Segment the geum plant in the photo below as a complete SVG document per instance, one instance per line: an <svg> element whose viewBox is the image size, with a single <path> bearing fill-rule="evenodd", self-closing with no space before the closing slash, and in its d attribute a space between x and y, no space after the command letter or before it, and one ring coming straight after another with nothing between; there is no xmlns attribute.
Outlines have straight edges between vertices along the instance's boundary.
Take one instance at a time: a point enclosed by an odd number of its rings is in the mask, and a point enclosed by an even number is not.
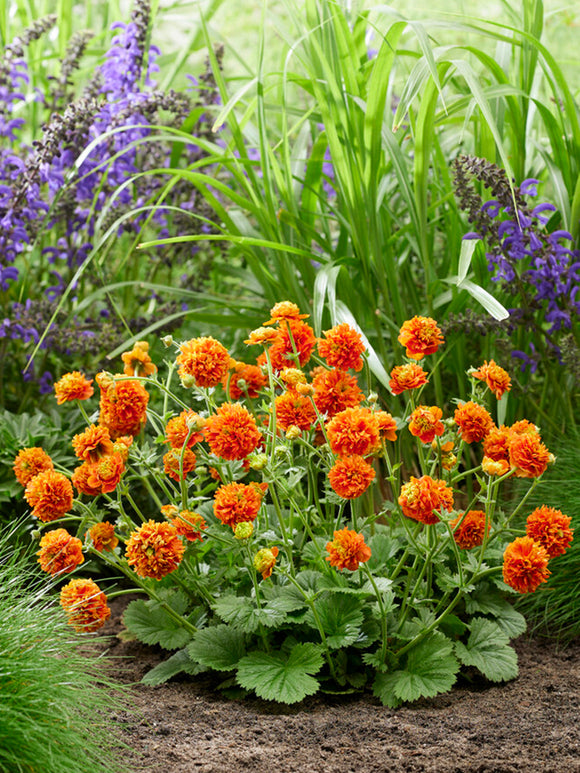
<svg viewBox="0 0 580 773"><path fill-rule="evenodd" d="M156 684L179 672L223 671L223 687L253 691L262 698L293 704L318 690L343 692L368 686L390 707L450 690L461 667L474 667L493 682L517 676L517 656L508 641L525 630L525 621L505 595L532 592L549 577L549 559L563 552L571 541L570 519L555 508L538 508L528 516L525 531L512 527L528 496L553 459L535 426L524 419L510 427L496 425L484 402L510 389L510 376L492 360L471 371L472 395L447 413L422 397L430 379L420 361L436 352L444 341L435 320L417 316L403 324L399 337L408 357L391 372L391 393L406 396L405 413L397 418L379 406L376 393L362 391L359 373L368 374L363 337L348 324L338 324L318 339L295 303L276 303L263 327L252 331L245 343L262 350L255 365L234 361L220 342L205 336L175 344L178 353L161 379L143 341L124 355L124 374L99 373L100 403L96 425L83 407L93 394L92 382L79 372L67 374L54 386L59 404L76 400L89 425L71 441L80 464L72 473L58 469L40 448L22 449L14 465L33 515L49 527L40 540L39 560L45 571L65 577L83 564L85 555L103 562L149 598L130 602L124 616L125 625L138 639L176 651L144 679ZM73 626L91 631L109 616L106 596L92 580L75 576L62 589L61 601ZM501 486L513 476L532 480L520 504L498 505ZM409 432L417 441L417 469L413 475L399 463L397 435ZM149 387L159 393L160 401L149 406Z"/></svg>

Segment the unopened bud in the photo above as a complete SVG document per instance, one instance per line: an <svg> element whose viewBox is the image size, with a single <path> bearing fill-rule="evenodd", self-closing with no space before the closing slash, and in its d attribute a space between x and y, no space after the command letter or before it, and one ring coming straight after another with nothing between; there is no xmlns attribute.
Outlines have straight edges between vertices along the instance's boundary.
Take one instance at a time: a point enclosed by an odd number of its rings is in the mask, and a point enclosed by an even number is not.
<svg viewBox="0 0 580 773"><path fill-rule="evenodd" d="M378 394L375 392L370 392L367 399L370 404L375 404L378 400Z"/></svg>
<svg viewBox="0 0 580 773"><path fill-rule="evenodd" d="M287 430L285 434L286 438L291 440L296 439L301 436L301 431L299 427L295 425L291 425Z"/></svg>
<svg viewBox="0 0 580 773"><path fill-rule="evenodd" d="M168 348L172 346L174 342L173 335L169 334L162 337L161 340L165 348Z"/></svg>
<svg viewBox="0 0 580 773"><path fill-rule="evenodd" d="M314 389L312 385L304 383L298 383L295 388L297 393L303 396L308 396L314 394Z"/></svg>
<svg viewBox="0 0 580 773"><path fill-rule="evenodd" d="M185 373L180 378L181 383L184 388L189 389L195 387L196 383L195 378L190 374Z"/></svg>
<svg viewBox="0 0 580 773"><path fill-rule="evenodd" d="M204 427L206 422L204 418L195 413L187 416L185 422L188 430L192 431L200 431Z"/></svg>
<svg viewBox="0 0 580 773"><path fill-rule="evenodd" d="M457 456L452 453L442 454L441 461L442 467L446 470L452 470L456 466L457 462Z"/></svg>
<svg viewBox="0 0 580 773"><path fill-rule="evenodd" d="M258 471L264 469L268 462L268 458L267 454L263 453L256 453L258 454L253 454L248 457L250 469L251 468Z"/></svg>
<svg viewBox="0 0 580 773"><path fill-rule="evenodd" d="M254 526L252 522L241 522L236 525L234 532L234 537L239 540L245 540L249 539L252 535L254 530Z"/></svg>
<svg viewBox="0 0 580 773"><path fill-rule="evenodd" d="M102 371L96 375L95 379L101 390L106 391L115 384L115 380L113 374L106 371Z"/></svg>

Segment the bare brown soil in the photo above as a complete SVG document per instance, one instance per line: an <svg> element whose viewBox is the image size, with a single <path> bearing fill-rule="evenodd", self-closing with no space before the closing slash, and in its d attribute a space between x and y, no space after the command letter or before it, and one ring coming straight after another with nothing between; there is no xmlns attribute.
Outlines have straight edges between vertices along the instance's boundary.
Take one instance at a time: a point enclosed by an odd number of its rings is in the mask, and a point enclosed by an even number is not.
<svg viewBox="0 0 580 773"><path fill-rule="evenodd" d="M440 773L576 773L580 770L580 639L562 650L554 642L520 639L515 644L519 656L520 676L513 682L497 685L478 678L460 681L450 693L395 710L384 707L369 693L341 698L318 696L289 707L256 699L231 701L215 689L216 683L207 677L179 677L157 688L134 684L130 692L134 710L118 713L123 740L137 752L125 758L127 772L176 773L232 773L243 770L258 773L394 773L398 771ZM107 652L122 662L123 681L134 683L168 654L162 650L120 640L122 603L117 602L104 632L112 635Z"/></svg>

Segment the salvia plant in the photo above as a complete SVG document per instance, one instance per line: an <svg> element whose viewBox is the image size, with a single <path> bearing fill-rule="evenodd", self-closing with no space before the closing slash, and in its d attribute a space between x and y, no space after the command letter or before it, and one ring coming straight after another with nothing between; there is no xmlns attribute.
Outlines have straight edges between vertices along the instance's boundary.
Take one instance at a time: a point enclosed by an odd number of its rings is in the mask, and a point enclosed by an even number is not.
<svg viewBox="0 0 580 773"><path fill-rule="evenodd" d="M472 312L449 316L442 328L447 332L485 334L492 332L496 349L512 359L528 379L522 378L522 388L532 379L549 384L558 397L558 409L570 425L574 423L573 395L577 392L580 376L580 360L578 344L580 301L580 251L575 249L571 233L560 227L560 215L552 203L531 204L527 199L537 195L538 179L526 179L516 188L508 179L505 170L480 158L462 155L453 163L455 188L460 208L467 213L472 230L463 237L471 243L470 254L478 243L485 245L485 260L492 280L501 291L498 295L508 307L509 315L505 320L495 320L486 315ZM477 184L491 192L492 198L484 202L477 188ZM538 407L546 417L545 398Z"/></svg>
<svg viewBox="0 0 580 773"><path fill-rule="evenodd" d="M319 690L345 692L369 687L388 707L449 691L464 666L495 682L517 676L517 655L508 642L526 629L525 618L510 604L510 596L534 591L549 578L551 559L565 552L573 537L569 517L554 507L526 508L526 500L554 459L535 425L525 419L510 426L501 423L501 398L511 387L510 375L492 360L470 370L471 394L440 407L427 397L432 373L423 368L424 359L435 356L444 341L435 319L418 316L404 322L397 337L406 354L390 373L390 391L404 397L405 410L393 416L372 390L364 337L348 323L337 324L318 338L294 302L277 302L263 326L251 331L246 341L256 364L234 360L220 342L208 336L177 342L166 336L168 356L161 374L142 340L123 355L123 373L98 372L99 407L91 407L93 381L80 372L68 373L54 385L58 404L76 403L88 425L71 439L78 464L72 471L59 465L40 447L23 448L14 461L14 471L38 525L40 567L64 582L60 602L71 624L81 631L97 630L109 616L106 593L85 572L88 562L100 561L146 597L130 602L123 619L130 633L146 643L161 645L173 654L144 678L153 685L180 673L219 672L224 686L291 704ZM515 477L529 484L522 498L500 505L500 491ZM398 445L407 436L416 441L417 467L402 465ZM515 524L524 513L525 527Z"/></svg>
<svg viewBox="0 0 580 773"><path fill-rule="evenodd" d="M207 206L192 186L176 179L168 189L162 175L150 174L151 170L192 165L205 156L193 137L215 138L204 105L216 101L211 74L205 73L192 81L189 93L157 89L154 77L160 50L149 43L150 11L148 0L136 0L129 23L116 22L110 47L84 86L74 82L93 34L85 32L74 33L57 73L32 89L25 49L55 26L56 15L41 19L6 46L0 57L0 358L9 365L0 373L0 404L22 411L35 395L48 393L61 371L99 360L128 338L149 326L170 328L182 321L187 308L176 292L199 291L210 274L214 251L201 244L145 251L136 260L133 249L141 234L193 233L213 230L202 218ZM176 145L172 132L181 126L190 142Z"/></svg>

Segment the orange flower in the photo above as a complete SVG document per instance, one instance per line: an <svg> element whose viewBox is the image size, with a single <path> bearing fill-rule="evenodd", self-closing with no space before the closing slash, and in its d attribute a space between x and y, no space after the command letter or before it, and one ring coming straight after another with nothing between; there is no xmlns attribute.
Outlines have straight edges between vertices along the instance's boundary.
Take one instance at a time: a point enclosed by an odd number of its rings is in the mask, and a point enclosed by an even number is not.
<svg viewBox="0 0 580 773"><path fill-rule="evenodd" d="M261 389L266 385L267 379L261 368L256 365L252 365L241 362L235 362L232 372L225 374L222 380L222 384L225 390L230 380L227 394L231 400L237 400L246 396L252 399L257 398Z"/></svg>
<svg viewBox="0 0 580 773"><path fill-rule="evenodd" d="M391 371L391 377L389 384L391 391L394 395L398 395L405 391L419 388L428 382L427 373L417 363L408 363L408 364L397 366Z"/></svg>
<svg viewBox="0 0 580 773"><path fill-rule="evenodd" d="M308 318L309 314L301 314L299 308L295 303L288 301L277 302L270 311L271 318L263 325L269 325L279 323L285 320L300 320Z"/></svg>
<svg viewBox="0 0 580 773"><path fill-rule="evenodd" d="M147 377L157 372L157 366L153 363L149 354L149 344L145 341L138 341L130 352L123 353L121 357L124 364L124 371L125 375L132 376Z"/></svg>
<svg viewBox="0 0 580 773"><path fill-rule="evenodd" d="M194 430L187 441L188 448L203 440L204 436L202 431L205 425L205 419L200 416L191 410L183 410L180 415L169 420L165 428L166 440L172 448L181 450L187 438L190 428Z"/></svg>
<svg viewBox="0 0 580 773"><path fill-rule="evenodd" d="M326 544L326 550L330 553L326 559L331 565L341 569L347 569L351 571L358 570L359 564L368 561L371 556L371 550L365 543L363 535L355 531L344 528L333 533L334 539Z"/></svg>
<svg viewBox="0 0 580 773"><path fill-rule="evenodd" d="M436 352L440 345L444 343L444 339L438 326L435 320L428 317L416 316L409 320L404 322L400 330L398 340L402 345L406 347L406 356L416 360L420 360L425 356Z"/></svg>
<svg viewBox="0 0 580 773"><path fill-rule="evenodd" d="M445 429L443 423L440 421L442 417L442 410L437 406L428 407L426 406L418 406L412 413L409 420L409 429L412 435L419 438L424 443L430 443L434 440L435 436L441 436Z"/></svg>
<svg viewBox="0 0 580 773"><path fill-rule="evenodd" d="M262 578L266 579L270 577L278 555L279 551L277 547L260 549L254 558L254 566L257 571L262 574Z"/></svg>
<svg viewBox="0 0 580 773"><path fill-rule="evenodd" d="M288 391L276 398L275 402L276 418L276 423L279 428L284 431L288 430L291 426L295 426L302 430L309 430L316 420L316 412L312 400L293 391Z"/></svg>
<svg viewBox="0 0 580 773"><path fill-rule="evenodd" d="M176 360L179 366L179 376L191 375L198 387L213 387L220 383L229 370L230 357L225 347L212 337L200 337L185 342L179 346L180 353Z"/></svg>
<svg viewBox="0 0 580 773"><path fill-rule="evenodd" d="M348 456L340 457L330 470L328 475L330 483L334 491L341 497L348 499L353 499L358 497L365 492L375 477L375 471L371 465L361 456Z"/></svg>
<svg viewBox="0 0 580 773"><path fill-rule="evenodd" d="M101 390L99 423L109 429L111 438L116 439L123 435L137 436L146 422L146 414L149 396L147 391L139 381L128 380L112 381L108 378L104 378L99 373L96 378Z"/></svg>
<svg viewBox="0 0 580 773"><path fill-rule="evenodd" d="M272 368L276 371L280 371L286 368L296 367L297 363L294 358L294 346L298 357L298 363L301 367L308 362L316 344L316 340L313 329L307 324L298 319L282 320L275 340L269 351Z"/></svg>
<svg viewBox="0 0 580 773"><path fill-rule="evenodd" d="M37 553L39 563L43 571L56 575L71 572L85 560L82 551L82 543L80 539L72 537L63 527L46 533L40 540L40 549Z"/></svg>
<svg viewBox="0 0 580 773"><path fill-rule="evenodd" d="M158 580L177 569L182 559L185 549L174 526L167 523L161 523L149 520L136 531L132 533L126 544L126 556L128 564L132 566L139 577L150 577Z"/></svg>
<svg viewBox="0 0 580 773"><path fill-rule="evenodd" d="M515 467L515 477L534 478L541 476L553 458L545 446L541 441L539 434L530 434L514 435L509 446L509 454L511 467Z"/></svg>
<svg viewBox="0 0 580 773"><path fill-rule="evenodd" d="M79 493L91 496L96 496L101 493L101 485L99 480L95 481L92 468L94 463L88 462L84 462L74 470L71 479L73 484ZM89 478L93 483L94 484L89 483Z"/></svg>
<svg viewBox="0 0 580 773"><path fill-rule="evenodd" d="M485 381L488 387L494 394L499 401L503 394L511 389L511 382L509 374L502 368L496 364L493 358L488 364L486 360L479 369L471 371L470 375L477 379Z"/></svg>
<svg viewBox="0 0 580 773"><path fill-rule="evenodd" d="M395 420L390 413L383 411L376 411L374 415L378 423L380 437L393 442L397 439L396 433L397 425Z"/></svg>
<svg viewBox="0 0 580 773"><path fill-rule="evenodd" d="M26 488L24 496L29 505L33 508L32 514L44 522L49 522L64 516L72 508L73 500L73 491L71 483L67 477L60 473L52 470L47 470L40 473L30 480Z"/></svg>
<svg viewBox="0 0 580 773"><path fill-rule="evenodd" d="M182 510L168 518L176 529L178 535L184 537L189 541L202 541L203 537L202 533L207 527L205 520L200 514L187 510Z"/></svg>
<svg viewBox="0 0 580 773"><path fill-rule="evenodd" d="M24 487L38 474L53 469L54 465L49 455L41 447L32 447L21 449L14 461L13 470L16 478L20 484Z"/></svg>
<svg viewBox="0 0 580 773"><path fill-rule="evenodd" d="M357 379L346 371L334 369L330 370L319 368L313 379L312 384L314 391L313 399L320 413L325 413L330 418L347 408L356 407L364 400L364 396L358 385Z"/></svg>
<svg viewBox="0 0 580 773"><path fill-rule="evenodd" d="M278 337L278 332L272 328L264 327L260 327L250 332L248 339L244 340L244 343L248 345L264 345L271 344Z"/></svg>
<svg viewBox="0 0 580 773"><path fill-rule="evenodd" d="M93 544L93 547L99 552L109 551L112 552L118 546L119 542L118 538L116 537L113 524L106 522L100 522L91 526L88 532Z"/></svg>
<svg viewBox="0 0 580 773"><path fill-rule="evenodd" d="M369 409L356 407L347 409L335 415L326 426L329 443L333 452L340 455L348 455L352 454L364 456L378 448L380 444L379 425L377 418Z"/></svg>
<svg viewBox="0 0 580 773"><path fill-rule="evenodd" d="M483 450L484 456L495 461L504 461L508 462L509 458L509 447L512 437L512 430L504 425L499 428L493 426L484 439L483 444Z"/></svg>
<svg viewBox="0 0 580 773"><path fill-rule="evenodd" d="M89 428L73 437L72 443L76 456L83 461L96 462L100 457L113 452L113 445L108 428L104 426L96 426L92 423Z"/></svg>
<svg viewBox="0 0 580 773"><path fill-rule="evenodd" d="M214 515L225 525L229 525L233 530L238 523L246 521L254 521L257 516L265 492L259 485L255 484L248 485L234 482L219 487L214 494Z"/></svg>
<svg viewBox="0 0 580 773"><path fill-rule="evenodd" d="M89 398L94 394L94 390L92 386L92 380L87 380L85 376L77 370L62 376L60 380L54 384L55 394L57 400L57 404L60 405L68 401L77 400L85 400Z"/></svg>
<svg viewBox="0 0 580 773"><path fill-rule="evenodd" d="M516 422L509 428L512 433L519 435L527 434L530 435L540 435L538 427L526 419L523 419L517 422Z"/></svg>
<svg viewBox="0 0 580 773"><path fill-rule="evenodd" d="M557 509L543 505L535 509L528 517L526 523L526 534L545 548L550 558L564 554L572 541L574 529L570 529L571 518L565 515Z"/></svg>
<svg viewBox="0 0 580 773"><path fill-rule="evenodd" d="M493 419L487 410L473 401L469 401L459 406L456 410L454 415L454 419L459 428L461 438L467 443L478 442L484 439L494 427Z"/></svg>
<svg viewBox="0 0 580 773"><path fill-rule="evenodd" d="M486 530L485 526L486 518L485 512L480 510L471 510L464 514L461 513L454 519L450 521L450 525L454 530L453 537L458 546L462 549L469 549L482 545ZM489 533L491 525L488 520L487 531Z"/></svg>
<svg viewBox="0 0 580 773"><path fill-rule="evenodd" d="M87 632L94 631L103 626L106 621L110 616L111 612L107 604L107 600L105 595L93 580L82 578L75 578L62 588L60 596L60 603L68 617L68 623L74 627L77 632Z"/></svg>
<svg viewBox="0 0 580 773"><path fill-rule="evenodd" d="M490 476L500 477L506 474L510 469L510 465L509 461L503 459L495 460L487 456L484 456L481 463L483 471Z"/></svg>
<svg viewBox="0 0 580 773"><path fill-rule="evenodd" d="M225 403L217 409L217 414L207 418L204 433L212 453L226 460L240 460L256 449L262 439L254 418L245 407L238 404Z"/></svg>
<svg viewBox="0 0 580 773"><path fill-rule="evenodd" d="M179 482L185 479L188 473L195 469L196 461L196 454L187 447L183 453L182 473L181 470L181 461L182 451L177 449L172 449L163 456L164 468L164 472L175 481Z"/></svg>
<svg viewBox="0 0 580 773"><path fill-rule="evenodd" d="M90 464L86 472L86 484L89 489L94 489L99 488L100 493L109 493L115 490L125 470L125 463L122 455L117 453L112 453L101 457L98 461Z"/></svg>
<svg viewBox="0 0 580 773"><path fill-rule="evenodd" d="M426 524L434 524L438 522L439 518L435 511L452 510L453 506L453 492L443 480L433 480L430 476L426 475L418 479L411 475L410 481L402 486L398 501L405 516Z"/></svg>
<svg viewBox="0 0 580 773"><path fill-rule="evenodd" d="M544 547L536 542L530 536L524 536L516 539L506 547L504 554L503 575L504 582L520 593L534 592L542 582L546 582L550 574L548 567L549 554Z"/></svg>
<svg viewBox="0 0 580 773"><path fill-rule="evenodd" d="M360 334L345 322L323 332L327 339L318 339L318 352L327 362L329 366L343 370L353 369L358 372L362 369L363 365L362 355L365 350Z"/></svg>

